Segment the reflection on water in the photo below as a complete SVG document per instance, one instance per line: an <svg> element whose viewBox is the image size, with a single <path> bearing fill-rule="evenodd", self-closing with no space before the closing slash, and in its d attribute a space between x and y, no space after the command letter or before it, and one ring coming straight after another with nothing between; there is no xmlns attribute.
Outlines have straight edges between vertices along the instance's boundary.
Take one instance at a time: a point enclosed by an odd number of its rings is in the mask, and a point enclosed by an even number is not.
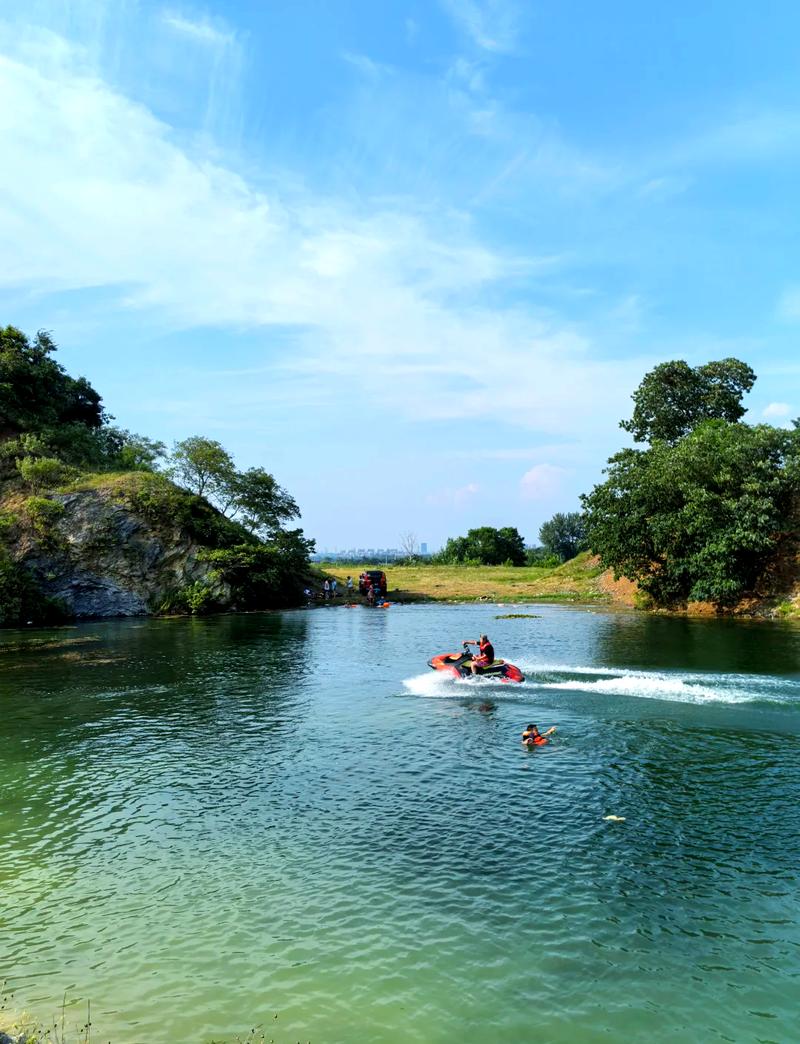
<svg viewBox="0 0 800 1044"><path fill-rule="evenodd" d="M95 1025L116 1041L218 1039L264 1021L275 1040L434 1041L533 1039L571 1041L792 1039L798 952L800 644L793 629L543 608L539 619L495 621L493 606L326 609L282 614L89 625L47 634L97 640L25 653L16 646L37 636L7 634L0 658L0 826L4 841L0 875L0 960L21 1001L48 1016L68 986L74 999L92 997ZM499 654L523 665L529 680L523 686L445 680L424 668L427 657L488 629ZM532 754L519 748L519 731L529 720L560 725L554 744Z"/></svg>

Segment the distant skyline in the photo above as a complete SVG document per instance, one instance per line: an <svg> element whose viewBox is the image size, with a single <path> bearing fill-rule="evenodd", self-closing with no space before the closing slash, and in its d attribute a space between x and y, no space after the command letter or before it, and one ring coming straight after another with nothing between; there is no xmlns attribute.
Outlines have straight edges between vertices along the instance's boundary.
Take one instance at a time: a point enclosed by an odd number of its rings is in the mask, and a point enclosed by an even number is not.
<svg viewBox="0 0 800 1044"><path fill-rule="evenodd" d="M0 0L0 246L0 322L53 331L63 366L92 380L120 425L169 443L196 433L221 440L242 467L264 465L296 497L317 547L394 547L409 529L433 548L476 525L516 526L531 544L553 512L577 510L579 494L599 480L607 457L627 442L617 423L631 413L630 394L653 364L676 357L694 364L735 354L758 373L747 419L782 424L800 414L800 270L797 189L800 161L800 10L795 3L658 4L491 0L155 3L148 0Z"/></svg>

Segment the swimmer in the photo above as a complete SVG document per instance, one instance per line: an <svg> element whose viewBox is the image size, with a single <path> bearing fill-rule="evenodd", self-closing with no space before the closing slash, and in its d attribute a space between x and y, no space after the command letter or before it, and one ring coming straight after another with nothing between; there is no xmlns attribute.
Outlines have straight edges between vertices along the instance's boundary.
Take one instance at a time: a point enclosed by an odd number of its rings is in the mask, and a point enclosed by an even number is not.
<svg viewBox="0 0 800 1044"><path fill-rule="evenodd" d="M538 728L534 723L530 723L522 734L522 742L528 749L532 749L537 746L546 745L549 741L547 738L556 731L556 726L553 726L543 734L539 732Z"/></svg>

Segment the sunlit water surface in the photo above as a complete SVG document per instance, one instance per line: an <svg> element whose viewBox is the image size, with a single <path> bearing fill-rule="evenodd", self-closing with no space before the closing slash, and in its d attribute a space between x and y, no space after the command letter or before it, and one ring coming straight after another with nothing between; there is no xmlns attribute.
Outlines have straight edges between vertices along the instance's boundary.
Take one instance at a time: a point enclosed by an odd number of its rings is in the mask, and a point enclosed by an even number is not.
<svg viewBox="0 0 800 1044"><path fill-rule="evenodd" d="M49 1018L68 989L67 1021L81 1022L90 997L96 1039L158 1043L228 1039L259 1025L276 1041L800 1041L800 928L797 921L800 849L800 632L788 627L536 607L537 619L495 620L510 609L483 605L336 609L210 619L101 623L37 634L5 632L0 639L0 970L14 990L14 1004ZM484 631L529 677L523 686L445 680L425 668L426 659ZM528 721L559 726L555 743L532 754L520 748L519 734ZM21 644L42 638L91 640L24 651Z"/></svg>

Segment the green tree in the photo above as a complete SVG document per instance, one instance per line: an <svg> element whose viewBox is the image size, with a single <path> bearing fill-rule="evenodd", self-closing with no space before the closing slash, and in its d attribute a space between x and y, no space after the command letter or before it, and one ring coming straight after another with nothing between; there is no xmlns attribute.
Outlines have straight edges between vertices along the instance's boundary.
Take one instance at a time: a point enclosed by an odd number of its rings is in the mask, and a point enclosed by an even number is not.
<svg viewBox="0 0 800 1044"><path fill-rule="evenodd" d="M575 557L578 553L586 548L586 541L585 522L582 514L578 512L557 513L548 521L542 524L539 531L539 537L543 547L556 556L562 563Z"/></svg>
<svg viewBox="0 0 800 1044"><path fill-rule="evenodd" d="M702 423L676 443L656 442L647 450L625 449L610 459L606 480L583 498L590 546L615 573L635 580L660 605L674 605L690 600L709 600L724 608L752 589L787 538L796 539L798 534L796 493L800 479L800 430L787 431L766 425L751 426L712 419Z"/></svg>
<svg viewBox="0 0 800 1044"><path fill-rule="evenodd" d="M22 431L39 431L73 424L92 429L100 428L106 420L101 397L84 378L72 378L52 357L57 347L47 332L41 330L31 342L21 330L11 326L0 328L0 437L6 437Z"/></svg>
<svg viewBox="0 0 800 1044"><path fill-rule="evenodd" d="M621 422L620 426L633 435L635 442L659 442L674 443L703 421L715 418L736 423L746 412L741 402L743 395L751 389L757 377L748 365L734 358L728 358L693 368L681 360L667 362L657 366L645 376L634 395L634 410L631 420Z"/></svg>
<svg viewBox="0 0 800 1044"><path fill-rule="evenodd" d="M277 483L273 476L262 468L251 468L237 475L232 485L234 515L239 517L248 530L265 538L272 536L281 530L286 522L299 517L299 508L289 493Z"/></svg>
<svg viewBox="0 0 800 1044"><path fill-rule="evenodd" d="M176 443L170 457L167 472L175 481L197 495L207 497L216 501L224 513L235 498L234 490L237 474L233 460L227 450L217 441L200 436L193 436Z"/></svg>
<svg viewBox="0 0 800 1044"><path fill-rule="evenodd" d="M486 526L469 530L466 537L450 538L435 560L451 564L471 564L499 565L509 562L516 567L525 564L526 553L523 539L515 527L504 527L500 529Z"/></svg>

